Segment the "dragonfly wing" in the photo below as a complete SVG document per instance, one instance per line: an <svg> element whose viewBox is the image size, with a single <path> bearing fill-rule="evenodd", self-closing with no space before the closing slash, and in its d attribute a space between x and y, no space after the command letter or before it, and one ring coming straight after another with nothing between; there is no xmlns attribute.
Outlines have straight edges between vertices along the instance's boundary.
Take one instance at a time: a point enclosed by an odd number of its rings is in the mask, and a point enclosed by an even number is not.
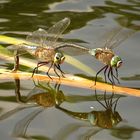
<svg viewBox="0 0 140 140"><path fill-rule="evenodd" d="M136 32L135 30L124 30L124 29L120 31L111 42L110 46L109 44L110 47L108 48L112 49L117 47L118 46L124 41Z"/></svg>
<svg viewBox="0 0 140 140"><path fill-rule="evenodd" d="M50 47L54 46L55 43L62 33L63 33L70 23L70 19L68 18L64 18L64 19L58 22L48 29L48 31L45 30L40 28L36 31L32 32L31 34L27 36L26 41L27 39L27 44L30 43L34 43L34 45L38 45L40 48L41 46L44 47L48 46Z"/></svg>
<svg viewBox="0 0 140 140"><path fill-rule="evenodd" d="M132 30L128 30L127 28L127 30L121 27L115 27L117 28L113 28L109 33L108 31L107 35L104 35L108 38L103 42L102 46L105 48L109 48L112 49L117 47L118 46L125 40L137 31Z"/></svg>
<svg viewBox="0 0 140 140"><path fill-rule="evenodd" d="M29 44L33 43L34 45L38 45L40 47L44 47L46 40L47 33L46 30L45 30L41 28L37 29L39 30L33 32L29 35L26 37L27 43L28 44L29 42Z"/></svg>
<svg viewBox="0 0 140 140"><path fill-rule="evenodd" d="M23 43L22 44L18 44L10 45L7 47L7 49L12 51L17 50L21 51L24 50L31 49L29 46Z"/></svg>
<svg viewBox="0 0 140 140"><path fill-rule="evenodd" d="M66 29L69 25L70 23L70 19L69 18L65 18L61 20L48 29L47 34L48 32L47 36L46 40L47 38L47 44L48 46L52 46L55 47L55 45L54 45L58 38L60 38L61 35Z"/></svg>
<svg viewBox="0 0 140 140"><path fill-rule="evenodd" d="M31 53L29 54L34 54L35 50L36 50L36 46L29 46L23 43L24 44L11 45L7 47L8 50L16 52L14 51L18 51L18 54L19 56L24 54Z"/></svg>
<svg viewBox="0 0 140 140"><path fill-rule="evenodd" d="M110 31L106 34L105 35L106 38L104 44L104 48L110 48L110 45L113 41L117 35L118 34L121 32L122 28L120 27L116 27L112 29L110 30L112 31Z"/></svg>
<svg viewBox="0 0 140 140"><path fill-rule="evenodd" d="M58 47L57 46L55 50L63 52L66 54L74 56L75 55L87 54L89 52L89 48L86 48L82 46L76 44L70 43L62 43L64 44L60 44Z"/></svg>
<svg viewBox="0 0 140 140"><path fill-rule="evenodd" d="M7 47L7 49L12 51L17 50L21 49L20 48L20 45L11 45Z"/></svg>

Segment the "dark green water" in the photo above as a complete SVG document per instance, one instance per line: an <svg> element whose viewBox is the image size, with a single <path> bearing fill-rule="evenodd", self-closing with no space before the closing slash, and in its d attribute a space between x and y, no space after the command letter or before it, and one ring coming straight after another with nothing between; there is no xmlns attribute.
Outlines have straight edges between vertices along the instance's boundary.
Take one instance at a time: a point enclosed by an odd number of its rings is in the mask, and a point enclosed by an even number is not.
<svg viewBox="0 0 140 140"><path fill-rule="evenodd" d="M51 84L43 83L40 85L35 86L33 81L20 81L20 88L19 85L19 81L14 79L10 80L0 80L0 135L2 140L8 140L20 138L26 139L47 140L101 140L115 140L120 139L139 140L140 135L139 130L140 132L140 98L131 96L121 96L117 103L116 113L113 112L114 107L108 111L96 100L95 91L65 86L61 85L59 89L54 89L55 85ZM70 17L71 23L67 30L66 30L64 38L69 40L73 40L78 43L87 47L94 48L98 46L101 42L100 38L110 29L116 26L120 26L136 30L140 29L140 0L107 0L109 1L101 0L69 0L65 1L59 0L12 0L0 0L0 34L2 34L13 37L19 37L25 39L25 37L28 33L38 29L38 28L42 28L46 29L58 21L66 17ZM139 43L140 33L137 33L131 37L114 50L117 54L121 56L123 60L123 64L119 71L121 85L134 88L140 88L140 67L139 62L140 56L139 54L140 50ZM75 57L92 68L97 71L102 67L102 64L90 56L84 55ZM75 74L84 74L88 76L94 76L93 74L89 75L65 63L62 67L65 71ZM94 122L94 125L87 121L87 117L91 112L95 115L98 122ZM102 94L98 99L102 101L104 92L97 91L97 94ZM61 107L54 107L56 101ZM7 62L0 59L2 64ZM119 96L115 95L113 101ZM55 96L57 91L58 97ZM110 95L112 93L105 93ZM44 108L40 106L46 106Z"/></svg>

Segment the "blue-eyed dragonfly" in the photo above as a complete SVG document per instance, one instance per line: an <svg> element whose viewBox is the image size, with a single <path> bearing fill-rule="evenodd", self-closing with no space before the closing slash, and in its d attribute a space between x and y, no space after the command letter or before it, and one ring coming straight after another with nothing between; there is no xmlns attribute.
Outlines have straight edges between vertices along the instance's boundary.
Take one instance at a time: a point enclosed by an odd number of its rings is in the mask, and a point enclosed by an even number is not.
<svg viewBox="0 0 140 140"><path fill-rule="evenodd" d="M107 78L108 76L108 80L112 83L113 86L115 84L115 80L119 83L120 83L118 77L118 69L122 64L122 60L120 56L116 55L113 51L114 48L118 46L126 39L131 35L137 31L131 30L127 30L120 27L115 27L108 33L107 34L107 38L104 43L103 41L101 45L101 46L94 49L82 47L83 46L76 46L75 44L67 45L65 46L66 48L69 47L76 48L84 52L88 53L93 56L98 60L104 64L105 64L105 66L99 70L96 74L95 79L95 86L96 84L98 74L104 70L105 83L106 81L107 83ZM113 70L115 69L116 73L115 75L113 71ZM63 51L64 50L64 44L62 47ZM71 51L65 51L67 54L67 52L69 53ZM61 46L59 48L61 51Z"/></svg>
<svg viewBox="0 0 140 140"><path fill-rule="evenodd" d="M39 61L36 67L34 68L32 76L33 76L35 72L38 72L38 68L47 64L51 64L50 65L46 74L51 78L52 77L48 74L50 70L53 66L55 74L60 77L60 76L56 70L57 68L61 73L63 77L64 72L61 69L60 64L64 63L65 57L63 54L63 53L58 50L58 43L59 45L61 44L57 42L58 38L60 38L61 35L69 25L70 24L70 20L69 18L65 18L63 19L55 24L46 31L43 29L39 29L26 37L26 39L27 43L20 44L16 45L12 45L7 48L12 49L16 50L15 51L15 65L13 71L17 71L19 67L19 51L22 50L22 51L25 50L31 54L39 59Z"/></svg>

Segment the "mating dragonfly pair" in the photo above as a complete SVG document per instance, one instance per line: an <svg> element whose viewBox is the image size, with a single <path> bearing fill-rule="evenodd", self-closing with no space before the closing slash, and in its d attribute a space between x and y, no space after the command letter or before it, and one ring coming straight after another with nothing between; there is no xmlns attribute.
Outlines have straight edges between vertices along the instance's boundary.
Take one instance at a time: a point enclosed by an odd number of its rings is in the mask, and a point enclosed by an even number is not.
<svg viewBox="0 0 140 140"><path fill-rule="evenodd" d="M38 62L36 67L34 68L32 76L36 73L38 72L38 68L42 66L50 64L50 66L47 71L46 74L52 79L50 75L49 74L50 69L53 67L55 73L59 78L60 76L57 70L61 73L62 76L64 76L64 73L61 68L60 65L64 62L65 58L64 53L72 55L76 52L78 52L78 54L87 53L88 53L93 56L98 60L105 64L105 66L99 70L96 74L95 79L95 84L96 86L97 77L100 72L104 71L105 82L107 82L107 77L110 82L114 85L115 83L115 79L119 84L118 73L118 68L122 65L122 61L120 57L115 54L112 50L112 49L116 47L126 39L132 34L135 32L131 30L130 30L126 32L121 28L117 28L112 31L112 34L110 38L106 40L105 44L99 48L90 49L76 44L70 43L64 43L58 42L58 40L62 34L70 24L70 20L69 18L65 18L55 24L46 31L43 29L39 29L35 31L30 35L28 35L26 39L27 43L22 44L18 45L9 46L9 49L15 49L16 54L15 55L15 65L13 71L17 70L19 66L19 53L17 53L21 50L25 50L31 54L39 59L39 62ZM117 70L116 71L114 75L113 69ZM72 52L67 50L73 50L73 54Z"/></svg>

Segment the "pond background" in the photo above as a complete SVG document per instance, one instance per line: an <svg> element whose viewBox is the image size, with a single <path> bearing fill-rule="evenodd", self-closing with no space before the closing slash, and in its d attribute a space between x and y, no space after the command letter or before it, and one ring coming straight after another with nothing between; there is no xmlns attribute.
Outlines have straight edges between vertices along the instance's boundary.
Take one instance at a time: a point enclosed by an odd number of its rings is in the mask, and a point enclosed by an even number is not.
<svg viewBox="0 0 140 140"><path fill-rule="evenodd" d="M0 0L0 33L8 36L25 39L27 33L31 32L40 28L46 29L58 21L66 17L70 17L71 23L65 33L64 38L75 42L87 47L93 48L98 45L102 36L111 28L118 26L139 30L140 28L140 0L110 0L106 1L102 0L43 0L40 1L36 0ZM120 99L117 106L117 110L123 119L115 128L109 129L104 129L93 126L88 122L75 119L65 113L54 107L47 108L41 112L32 120L27 129L26 136L23 133L21 127L15 135L15 129L18 123L25 121L26 116L38 108L27 108L13 114L13 115L6 117L0 117L0 135L2 140L6 139L7 140L16 139L16 137L24 137L24 139L57 140L70 140L97 139L95 140L104 139L109 139L113 140L120 139L124 139L139 140L140 134L139 132L140 128L140 98L136 97L128 96ZM140 75L139 54L140 50L139 43L140 33L137 33L129 38L118 47L113 50L123 58L123 65L119 70L120 81L122 86L125 86L139 89L140 85ZM62 103L62 106L72 111L83 112L91 112L92 107L96 110L103 110L102 106L91 97L94 95L94 91L66 86L61 85L61 89L65 96L71 97L71 103L68 99ZM14 80L0 80L0 105L1 115L21 105L16 102L15 91L15 81ZM90 56L86 55L78 56L75 57L97 71L102 67L102 64ZM34 87L33 81L21 81L21 87L20 91L23 96L26 96ZM88 75L66 63L62 65L62 69L73 74L83 74L89 76L95 76L94 74ZM6 63L5 61L1 61L1 63Z"/></svg>

